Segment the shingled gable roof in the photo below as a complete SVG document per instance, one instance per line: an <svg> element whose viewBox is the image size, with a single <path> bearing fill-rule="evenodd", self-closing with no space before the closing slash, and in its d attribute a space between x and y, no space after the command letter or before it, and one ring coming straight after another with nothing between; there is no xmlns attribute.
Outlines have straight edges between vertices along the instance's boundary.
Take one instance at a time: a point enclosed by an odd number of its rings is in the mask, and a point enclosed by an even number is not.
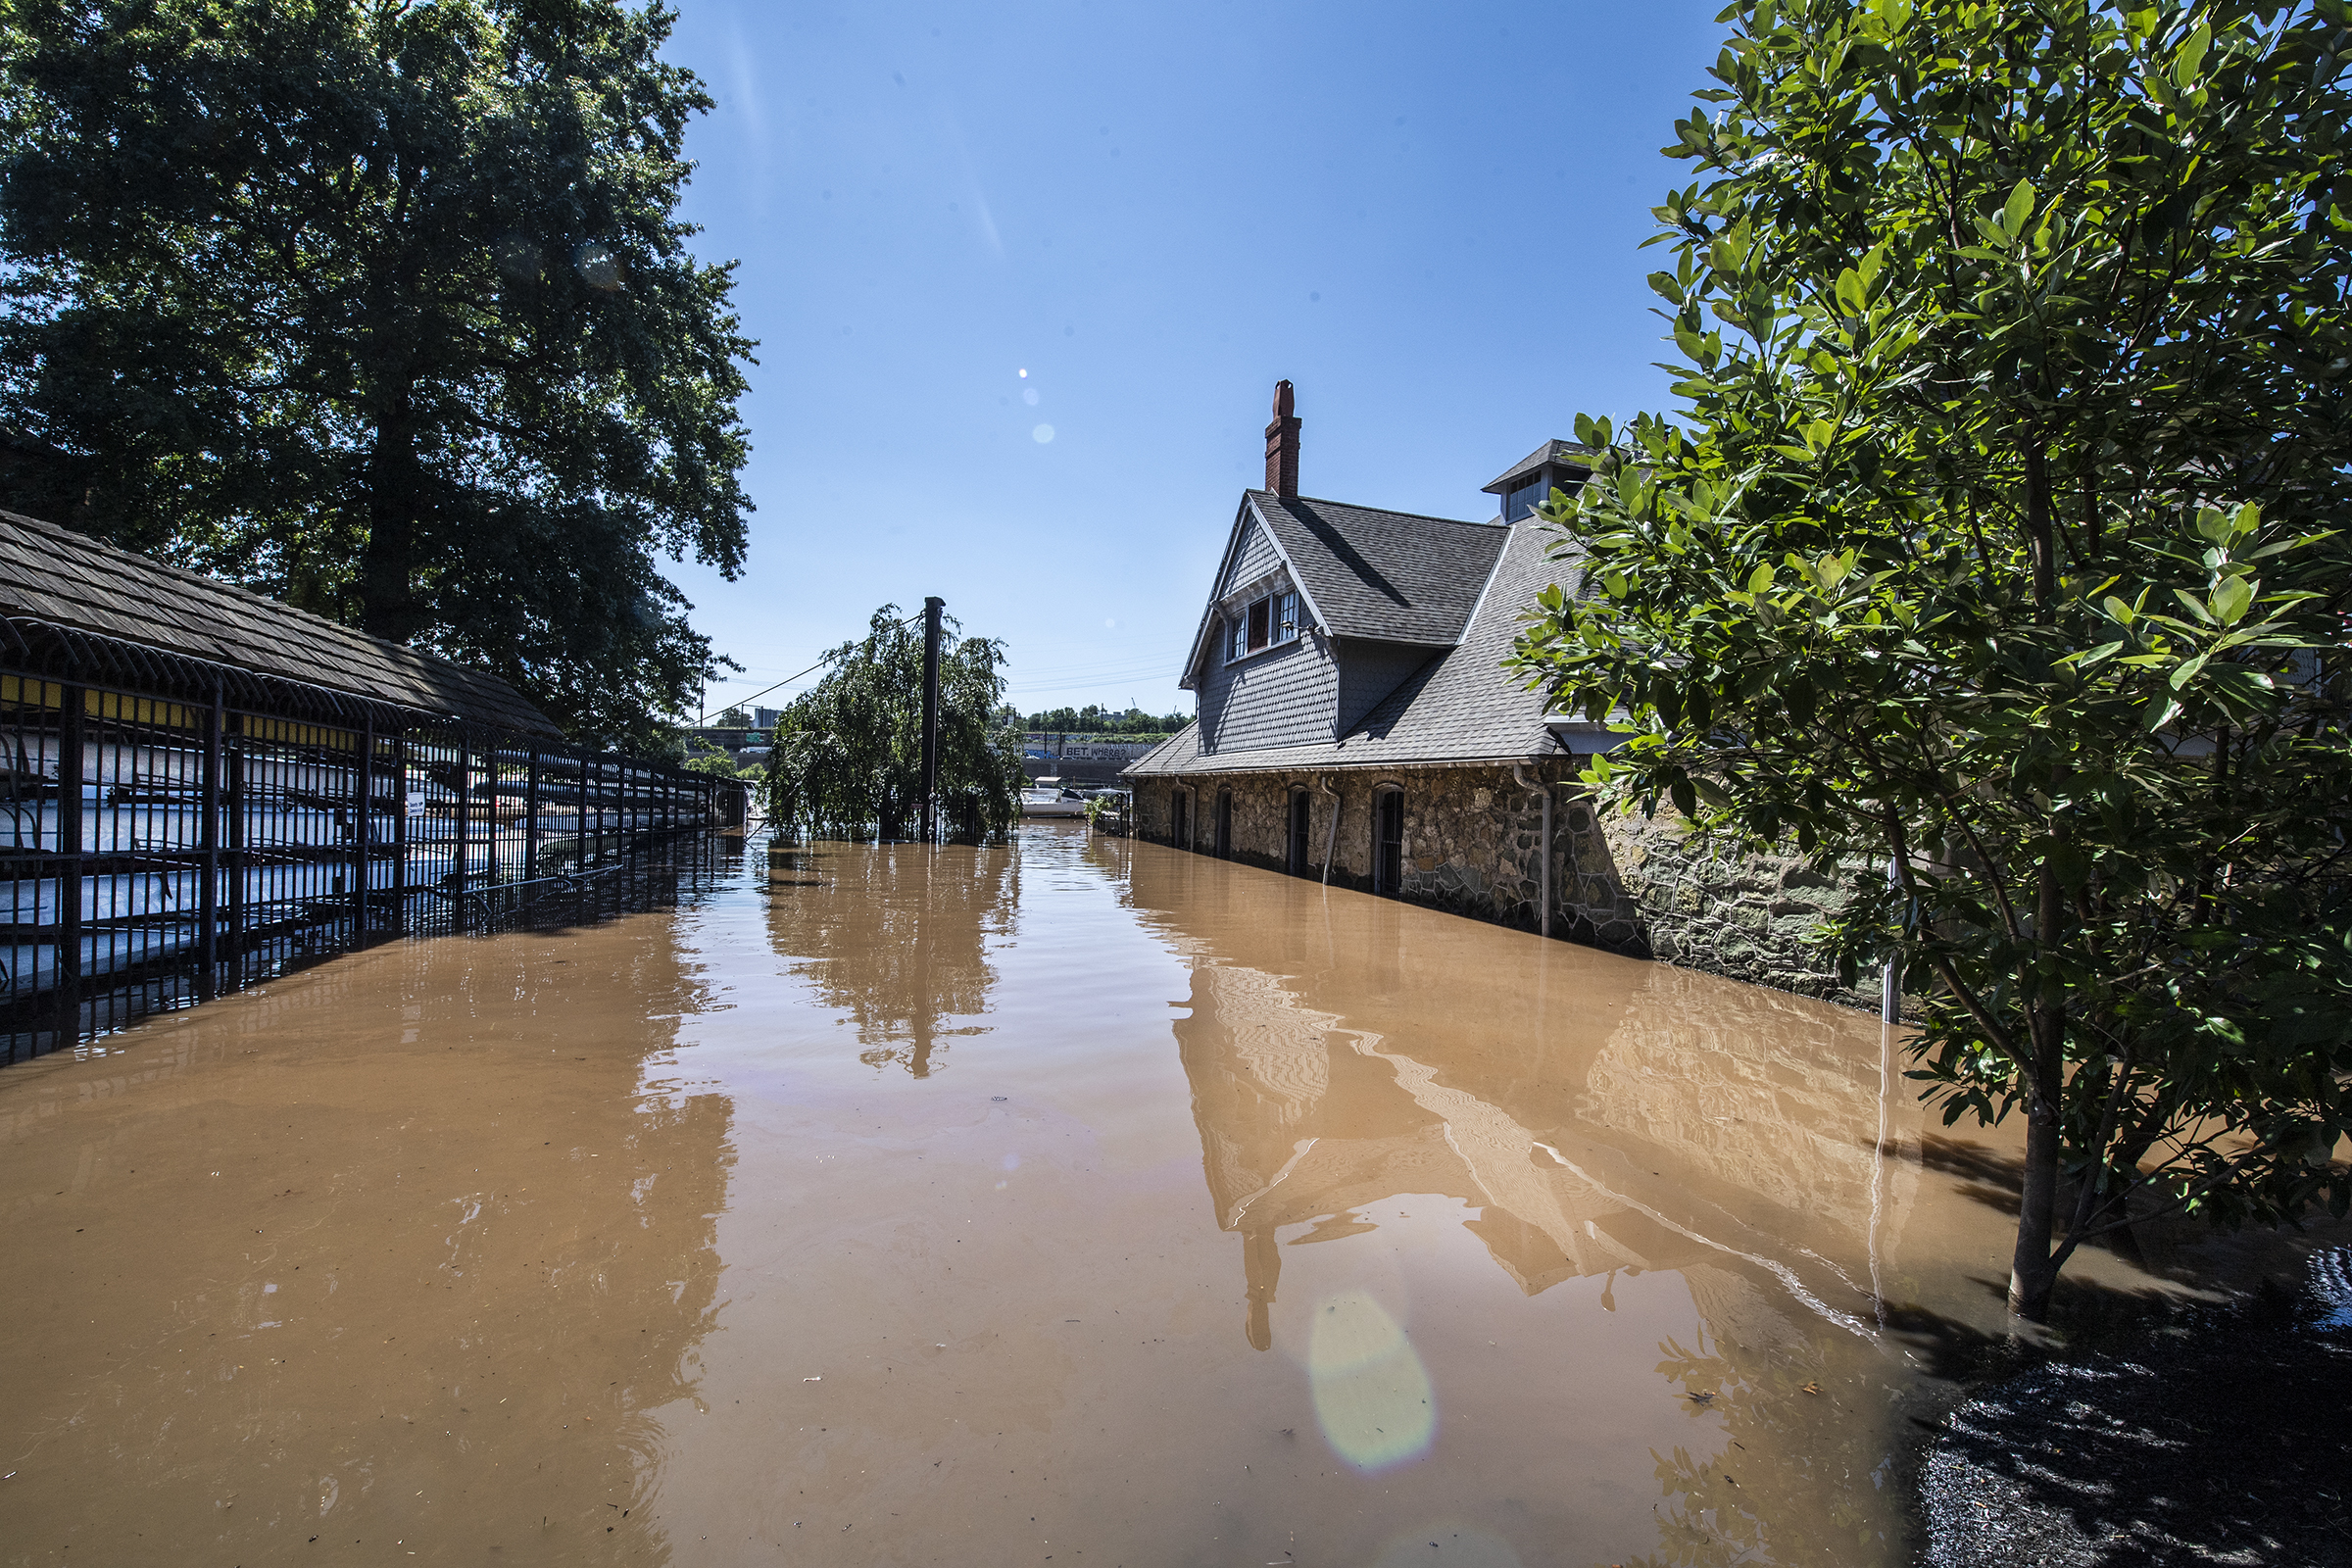
<svg viewBox="0 0 2352 1568"><path fill-rule="evenodd" d="M240 587L112 547L59 525L0 511L0 614L30 618L256 672L529 734L558 736L560 729L500 678L366 634Z"/></svg>
<svg viewBox="0 0 2352 1568"><path fill-rule="evenodd" d="M1244 497L1217 578L1222 582L1251 519L1260 520L1304 595L1315 620L1328 635L1442 648L1459 640L1501 553L1505 530L1498 526L1250 490ZM1204 655L1214 605L1205 610L1187 666L1188 682Z"/></svg>
<svg viewBox="0 0 2352 1568"><path fill-rule="evenodd" d="M1123 776L1136 779L1190 774L1511 762L1560 756L1563 750L1547 726L1547 693L1525 689L1522 679L1501 667L1537 596L1546 586L1557 582L1572 594L1581 587L1582 565L1576 557L1556 558L1549 553L1561 536L1535 518L1489 529L1506 546L1474 616L1456 646L1438 652L1337 742L1200 755L1199 724L1190 725L1127 767Z"/></svg>

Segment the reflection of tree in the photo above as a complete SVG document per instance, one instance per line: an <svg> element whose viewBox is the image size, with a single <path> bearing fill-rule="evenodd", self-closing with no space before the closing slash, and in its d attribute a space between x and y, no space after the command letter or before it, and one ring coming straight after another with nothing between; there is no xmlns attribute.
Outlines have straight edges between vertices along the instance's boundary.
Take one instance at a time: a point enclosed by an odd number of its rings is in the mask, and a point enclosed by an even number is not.
<svg viewBox="0 0 2352 1568"><path fill-rule="evenodd" d="M1701 1318L1691 1346L1673 1336L1661 1344L1658 1371L1687 1400L1692 1411L1723 1423L1704 1443L1653 1453L1663 1504L1658 1511L1660 1546L1645 1568L1712 1568L1718 1564L1760 1562L1833 1564L1895 1556L1890 1518L1875 1504L1889 1479L1876 1464L1884 1376L1873 1355L1838 1356L1799 1328L1740 1273L1702 1265L1683 1269ZM1823 1499L1819 1509L1788 1506L1797 1498Z"/></svg>
<svg viewBox="0 0 2352 1568"><path fill-rule="evenodd" d="M863 1059L877 1067L898 1061L918 1078L929 1075L941 1040L979 1032L980 1025L952 1023L985 1014L996 972L988 960L988 942L1008 932L1020 883L1016 851L1006 846L865 845L824 842L771 851L768 922L771 944L827 1003L855 1019Z"/></svg>

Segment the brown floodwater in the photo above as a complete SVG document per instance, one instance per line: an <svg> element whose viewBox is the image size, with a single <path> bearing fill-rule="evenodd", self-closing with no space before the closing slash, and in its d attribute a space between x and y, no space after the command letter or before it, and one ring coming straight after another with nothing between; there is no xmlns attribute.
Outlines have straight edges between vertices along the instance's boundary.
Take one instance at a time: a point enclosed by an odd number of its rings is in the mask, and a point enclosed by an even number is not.
<svg viewBox="0 0 2352 1568"><path fill-rule="evenodd" d="M0 1075L0 1201L7 1215L8 1332L0 1340L0 1557L7 1564L284 1563L1879 1564L1908 1557L1907 1462L1949 1347L2000 1329L2011 1146L1924 1115L1876 1020L1831 1006L1180 853L1039 823L995 849L810 845L665 907L585 927L418 941L362 953ZM2115 1255L2087 1254L2069 1275L2127 1291L2152 1284Z"/></svg>

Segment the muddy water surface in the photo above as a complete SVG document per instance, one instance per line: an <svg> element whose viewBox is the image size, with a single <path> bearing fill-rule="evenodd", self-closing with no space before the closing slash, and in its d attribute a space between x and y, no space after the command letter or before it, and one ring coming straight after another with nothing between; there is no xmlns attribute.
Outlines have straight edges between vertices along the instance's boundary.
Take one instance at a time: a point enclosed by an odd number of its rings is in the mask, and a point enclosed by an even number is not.
<svg viewBox="0 0 2352 1568"><path fill-rule="evenodd" d="M0 1175L11 1310L0 1374L0 1563L1369 1564L1890 1563L1908 1555L1900 1460L1940 1336L1994 1329L2009 1228L1997 1180L2006 1146L1945 1140L1887 1066L1879 1025L1851 1012L1162 849L1043 824L993 850L811 846L670 908L589 927L388 946L0 1075ZM2104 1254L2074 1268L2134 1283Z"/></svg>

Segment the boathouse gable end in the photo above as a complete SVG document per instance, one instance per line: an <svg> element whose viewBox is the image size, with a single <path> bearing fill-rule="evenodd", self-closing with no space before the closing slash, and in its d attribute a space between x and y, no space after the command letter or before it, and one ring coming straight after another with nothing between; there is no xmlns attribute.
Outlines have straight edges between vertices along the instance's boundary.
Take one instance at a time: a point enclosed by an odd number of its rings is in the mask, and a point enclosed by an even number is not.
<svg viewBox="0 0 2352 1568"><path fill-rule="evenodd" d="M1246 501L1237 519L1235 535L1205 613L1195 685L1199 694L1200 743L1204 753L1217 753L1331 741L1334 736L1337 677L1331 646L1287 557L1255 511Z"/></svg>
<svg viewBox="0 0 2352 1568"><path fill-rule="evenodd" d="M1202 757L1331 743L1431 661L1461 643L1502 560L1510 531L1502 527L1251 490L1242 499L1182 683L1200 697L1200 724L1193 744Z"/></svg>

